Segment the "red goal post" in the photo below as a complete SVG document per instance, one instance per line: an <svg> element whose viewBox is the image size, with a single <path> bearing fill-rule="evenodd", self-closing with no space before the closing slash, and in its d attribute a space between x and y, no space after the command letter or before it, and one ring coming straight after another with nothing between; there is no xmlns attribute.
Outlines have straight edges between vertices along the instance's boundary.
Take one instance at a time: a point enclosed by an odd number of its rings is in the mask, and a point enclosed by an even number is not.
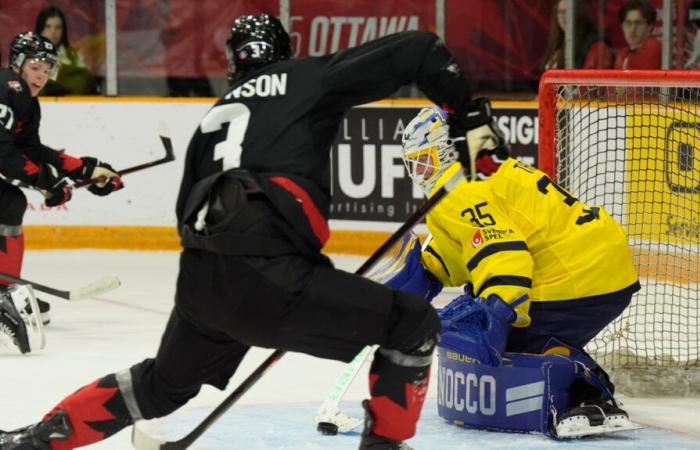
<svg viewBox="0 0 700 450"><path fill-rule="evenodd" d="M628 236L643 287L627 310L613 323L599 334L586 348L602 365L613 372L613 378L625 385L624 391L631 394L648 394L700 395L700 86L700 72L678 71L556 70L543 74L539 87L539 143L538 166L583 202L603 207L621 223ZM647 390L644 386L643 378L653 381Z"/></svg>

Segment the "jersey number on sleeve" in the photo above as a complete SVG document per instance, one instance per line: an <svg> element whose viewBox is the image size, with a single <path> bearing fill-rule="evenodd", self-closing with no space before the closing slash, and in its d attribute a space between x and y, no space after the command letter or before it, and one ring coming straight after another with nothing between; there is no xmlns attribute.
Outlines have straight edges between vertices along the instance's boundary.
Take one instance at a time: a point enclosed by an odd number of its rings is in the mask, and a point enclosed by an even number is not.
<svg viewBox="0 0 700 450"><path fill-rule="evenodd" d="M226 170L239 167L241 162L242 145L246 132L250 117L250 110L246 105L239 103L233 103L213 107L205 116L201 123L201 129L203 133L209 133L221 130L224 124L228 123L228 127L226 138L214 146L213 160L222 160L223 170Z"/></svg>
<svg viewBox="0 0 700 450"><path fill-rule="evenodd" d="M568 192L568 191L551 180L547 175L543 175L538 181L537 185L540 192L546 195L549 191L547 186L551 186L564 197L564 203L569 206L573 206L579 200ZM584 214L578 217L576 221L576 225L581 225L592 221L593 220L599 219L599 207L592 207L588 209L584 208L583 209Z"/></svg>

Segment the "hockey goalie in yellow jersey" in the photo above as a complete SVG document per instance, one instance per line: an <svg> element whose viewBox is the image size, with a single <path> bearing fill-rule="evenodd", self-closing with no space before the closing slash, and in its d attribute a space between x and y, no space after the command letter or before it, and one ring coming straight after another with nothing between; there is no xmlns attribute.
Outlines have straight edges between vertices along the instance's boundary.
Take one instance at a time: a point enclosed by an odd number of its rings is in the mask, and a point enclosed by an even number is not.
<svg viewBox="0 0 700 450"><path fill-rule="evenodd" d="M566 407L550 419L552 435L568 437L630 429L632 424L613 398L613 386L605 372L583 350L584 346L625 309L640 286L625 233L619 224L601 207L584 204L541 171L510 157L507 146L491 115L489 101L482 99L483 115L492 119L483 126L464 134L460 133L459 119L436 107L423 109L406 127L403 136L403 159L410 177L429 195L435 192L464 166L457 159L459 146L466 146L465 177L426 217L430 235L420 254L420 263L407 264L402 275L394 278L394 287L434 294L436 286L465 286L465 293L442 310L443 344L481 363L500 368L507 353L563 354L594 378L575 377L567 391ZM450 347L453 332L464 335L466 329L467 343ZM487 424L483 428L521 429L507 421L516 419L510 416L495 427ZM475 420L474 425L483 425L471 415L466 421ZM474 324L478 322L479 326L474 340Z"/></svg>

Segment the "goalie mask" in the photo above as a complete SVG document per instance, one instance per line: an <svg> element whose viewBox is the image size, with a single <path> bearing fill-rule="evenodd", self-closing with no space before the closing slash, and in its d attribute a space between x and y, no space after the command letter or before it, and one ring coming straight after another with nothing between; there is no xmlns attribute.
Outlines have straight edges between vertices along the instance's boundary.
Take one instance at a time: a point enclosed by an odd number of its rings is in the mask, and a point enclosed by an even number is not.
<svg viewBox="0 0 700 450"><path fill-rule="evenodd" d="M17 35L12 42L10 46L9 65L19 71L21 71L22 67L27 61L34 60L42 61L48 63L50 67L50 79L55 80L58 71L59 63L57 51L53 43L49 40L33 32L29 31Z"/></svg>
<svg viewBox="0 0 700 450"><path fill-rule="evenodd" d="M449 127L447 123L447 114L438 107L423 108L416 117L406 126L402 138L402 159L411 178L428 196L439 177L459 158L452 140L449 136Z"/></svg>
<svg viewBox="0 0 700 450"><path fill-rule="evenodd" d="M291 58L292 52L290 38L278 18L265 14L258 15L246 15L238 17L232 25L230 36L226 44L226 48L230 79L241 73L264 65Z"/></svg>

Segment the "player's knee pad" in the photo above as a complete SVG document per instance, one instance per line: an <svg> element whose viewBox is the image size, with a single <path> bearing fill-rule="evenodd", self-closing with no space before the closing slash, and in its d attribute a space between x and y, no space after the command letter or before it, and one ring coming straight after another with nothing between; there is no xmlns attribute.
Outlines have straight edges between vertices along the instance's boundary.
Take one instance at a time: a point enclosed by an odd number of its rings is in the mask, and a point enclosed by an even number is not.
<svg viewBox="0 0 700 450"><path fill-rule="evenodd" d="M149 358L129 368L129 373L123 376L132 380L133 389L131 394L132 398L128 404L138 407L138 411L134 410L142 419L149 419L162 417L171 413L185 404L199 392L201 385L189 386L174 386L158 372L154 359Z"/></svg>
<svg viewBox="0 0 700 450"><path fill-rule="evenodd" d="M440 321L434 308L418 295L395 291L391 315L391 323L386 342L381 347L385 350L394 350L403 354L420 356L431 355L434 348L437 344L440 330Z"/></svg>
<svg viewBox="0 0 700 450"><path fill-rule="evenodd" d="M13 236L17 234L7 234L2 231L3 226L10 227L17 227L21 226L24 214L27 208L27 199L23 192L19 189L8 189L2 192L1 201L2 207L0 207L0 235L7 236Z"/></svg>

